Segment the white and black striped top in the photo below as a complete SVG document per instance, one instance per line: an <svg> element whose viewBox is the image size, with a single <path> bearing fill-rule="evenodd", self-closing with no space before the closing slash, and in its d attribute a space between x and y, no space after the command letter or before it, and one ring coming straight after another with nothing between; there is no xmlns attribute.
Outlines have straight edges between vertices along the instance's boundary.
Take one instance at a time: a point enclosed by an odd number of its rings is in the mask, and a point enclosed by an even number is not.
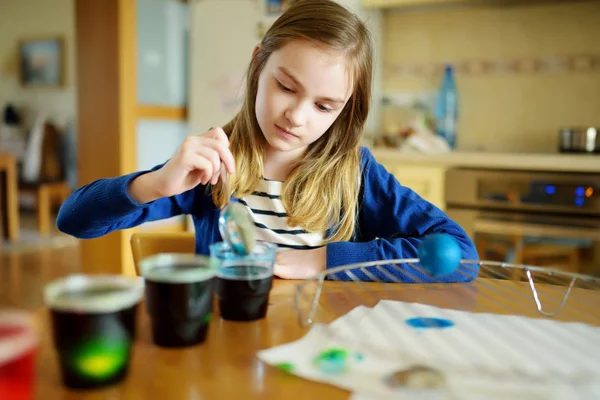
<svg viewBox="0 0 600 400"><path fill-rule="evenodd" d="M239 202L244 205L249 209L253 222L257 229L257 240L269 242L277 245L279 250L290 249L301 249L301 250L318 248L323 246L323 235L319 233L309 233L298 227L290 227L287 222L287 213L281 200L281 194L283 182L270 180L262 178L257 189L250 195L239 199Z"/></svg>

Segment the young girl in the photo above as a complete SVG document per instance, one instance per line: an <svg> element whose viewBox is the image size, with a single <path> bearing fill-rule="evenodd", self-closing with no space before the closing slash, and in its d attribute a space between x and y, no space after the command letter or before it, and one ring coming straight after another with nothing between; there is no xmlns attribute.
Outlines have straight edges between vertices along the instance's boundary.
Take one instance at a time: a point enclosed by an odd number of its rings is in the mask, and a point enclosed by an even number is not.
<svg viewBox="0 0 600 400"><path fill-rule="evenodd" d="M244 103L238 114L226 125L186 139L167 162L152 169L114 178L97 180L77 190L62 206L57 221L59 230L80 238L93 238L150 221L186 214L193 216L196 235L196 253L209 254L209 244L222 240L218 230L219 213L226 200L219 173L222 162L230 174L229 181L233 196L249 208L260 239L279 245L274 274L282 278L303 279L329 268L358 262L417 257L418 246L426 235L442 232L454 237L460 245L465 259L477 259L476 250L464 231L440 210L400 183L377 162L367 148L359 146L370 103L372 71L372 45L368 30L358 18L334 1L303 0L294 3L272 26L254 50L248 70ZM388 268L398 279L407 282L433 280L406 264L403 273ZM469 281L478 274L473 269L461 269L437 281ZM354 274L338 274L337 278L371 280L370 275L354 270ZM370 269L379 278L389 281L389 276Z"/></svg>

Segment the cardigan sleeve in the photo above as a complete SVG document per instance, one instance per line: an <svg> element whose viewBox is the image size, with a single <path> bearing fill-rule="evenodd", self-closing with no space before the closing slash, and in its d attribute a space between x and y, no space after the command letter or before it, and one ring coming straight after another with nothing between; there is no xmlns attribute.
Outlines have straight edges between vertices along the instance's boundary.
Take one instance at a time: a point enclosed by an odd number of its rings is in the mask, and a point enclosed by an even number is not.
<svg viewBox="0 0 600 400"><path fill-rule="evenodd" d="M411 189L400 184L395 177L376 161L368 149L362 147L363 161L363 178L355 238L350 241L327 244L327 269L343 265L384 260L418 258L418 246L429 234L444 233L454 238L462 249L462 260L478 260L478 255L475 246L464 230L441 210L421 197ZM382 281L421 282L467 282L476 278L479 268L477 264L462 265L453 273L435 278L407 264L400 264L395 268L388 265L377 268L371 267L365 269L371 274L366 273L359 269L352 269L353 277L345 273L337 273L333 279L352 280L357 278L363 281L375 280L370 274ZM391 280L390 274L396 278Z"/></svg>
<svg viewBox="0 0 600 400"><path fill-rule="evenodd" d="M57 217L57 226L60 231L81 239L88 239L100 237L117 230L131 228L147 222L170 218L179 215L191 213L197 188L188 191L176 196L162 198L145 204L139 204L129 196L127 189L130 182L142 174L159 169L163 165L159 165L149 170L137 172L113 178L100 179L83 186L72 193L61 207Z"/></svg>

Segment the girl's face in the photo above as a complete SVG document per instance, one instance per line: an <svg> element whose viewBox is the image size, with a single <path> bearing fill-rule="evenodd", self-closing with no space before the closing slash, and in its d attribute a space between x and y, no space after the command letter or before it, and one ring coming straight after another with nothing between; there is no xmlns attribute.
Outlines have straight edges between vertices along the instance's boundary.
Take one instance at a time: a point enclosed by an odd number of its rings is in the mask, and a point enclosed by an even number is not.
<svg viewBox="0 0 600 400"><path fill-rule="evenodd" d="M300 157L307 147L322 136L340 114L352 93L352 86L346 62L342 55L329 52L307 41L293 41L270 55L259 77L255 111L259 125L271 151L280 152L290 152L293 157Z"/></svg>

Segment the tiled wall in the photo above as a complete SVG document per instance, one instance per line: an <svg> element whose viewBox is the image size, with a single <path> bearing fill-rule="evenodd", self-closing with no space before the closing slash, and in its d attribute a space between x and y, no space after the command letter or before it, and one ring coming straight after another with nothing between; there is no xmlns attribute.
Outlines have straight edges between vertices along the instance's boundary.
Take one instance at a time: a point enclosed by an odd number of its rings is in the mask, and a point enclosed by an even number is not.
<svg viewBox="0 0 600 400"><path fill-rule="evenodd" d="M411 92L415 93L435 91L441 78L440 71L444 63L453 63L457 69L457 82L460 100L459 149L470 150L556 152L559 127L574 125L600 125L600 2L574 2L569 3L503 7L463 7L387 12L384 18L384 67L383 90L395 94Z"/></svg>

